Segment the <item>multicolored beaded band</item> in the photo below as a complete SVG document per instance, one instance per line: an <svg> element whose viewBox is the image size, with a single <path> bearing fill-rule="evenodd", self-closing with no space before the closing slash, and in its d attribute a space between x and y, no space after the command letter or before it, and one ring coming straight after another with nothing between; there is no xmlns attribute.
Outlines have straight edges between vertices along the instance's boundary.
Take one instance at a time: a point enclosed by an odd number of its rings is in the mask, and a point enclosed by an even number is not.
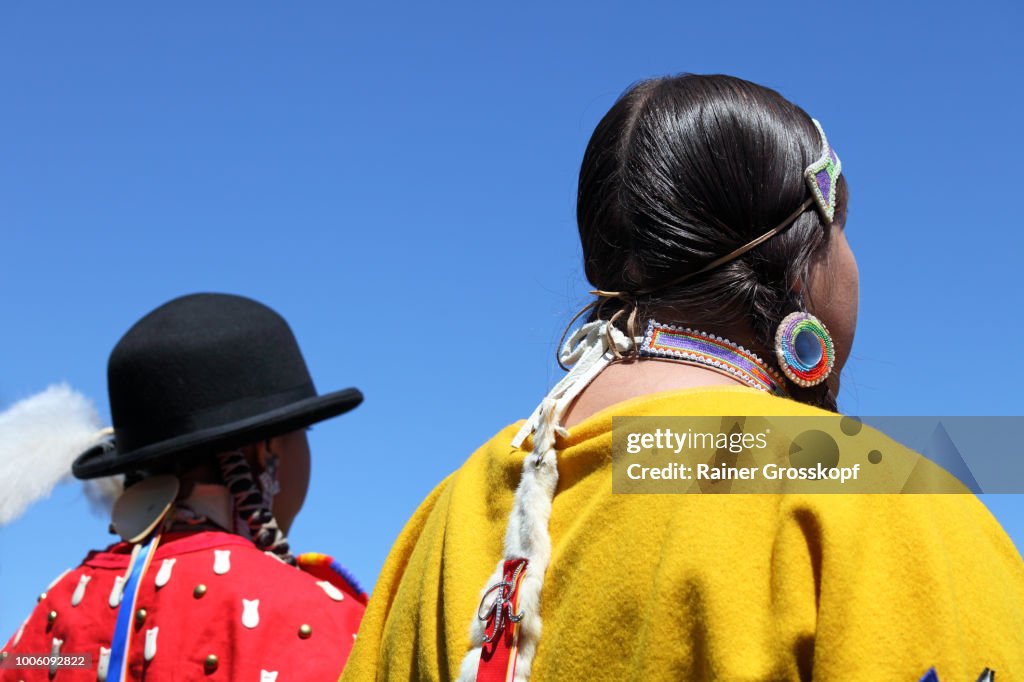
<svg viewBox="0 0 1024 682"><path fill-rule="evenodd" d="M700 331L659 323L651 319L638 352L640 356L674 360L708 367L739 379L751 386L778 396L788 397L782 378L755 354L728 340Z"/></svg>
<svg viewBox="0 0 1024 682"><path fill-rule="evenodd" d="M296 556L297 565L304 570L318 577L325 578L337 576L344 580L353 591L364 598L368 597L352 573L339 562L328 555L312 552L307 552Z"/></svg>
<svg viewBox="0 0 1024 682"><path fill-rule="evenodd" d="M788 315L781 321L776 334L775 345L779 365L788 378L798 385L808 387L819 384L827 378L833 369L835 358L834 344L824 324L817 318L807 312L799 311Z"/></svg>

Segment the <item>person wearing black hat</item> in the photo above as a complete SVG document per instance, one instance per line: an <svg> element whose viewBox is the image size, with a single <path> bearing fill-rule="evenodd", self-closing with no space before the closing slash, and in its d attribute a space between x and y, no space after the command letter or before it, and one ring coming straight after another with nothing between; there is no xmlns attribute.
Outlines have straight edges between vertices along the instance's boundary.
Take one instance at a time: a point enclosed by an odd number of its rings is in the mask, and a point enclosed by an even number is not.
<svg viewBox="0 0 1024 682"><path fill-rule="evenodd" d="M132 679L301 680L336 680L345 664L368 597L339 563L322 554L293 555L285 536L303 503L309 483L310 455L305 430L309 425L348 412L363 400L356 388L318 395L293 334L285 320L270 308L248 298L221 294L197 294L172 300L145 316L124 335L110 355L107 378L114 435L88 449L73 462L72 473L82 480L123 474L125 490L114 504L111 527L123 540L101 551L91 552L80 565L59 577L41 597L33 612L0 653L4 663L0 680L55 679L65 663L92 666L94 679L116 681ZM25 654L52 654L42 668L30 669Z"/></svg>

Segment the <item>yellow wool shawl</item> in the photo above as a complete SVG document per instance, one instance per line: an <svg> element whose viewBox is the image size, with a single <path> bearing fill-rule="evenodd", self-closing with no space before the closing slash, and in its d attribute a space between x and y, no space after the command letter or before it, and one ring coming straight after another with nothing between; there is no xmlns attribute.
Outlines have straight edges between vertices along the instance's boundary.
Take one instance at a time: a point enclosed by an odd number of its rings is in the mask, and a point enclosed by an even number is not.
<svg viewBox="0 0 1024 682"><path fill-rule="evenodd" d="M541 597L542 633L533 666L532 681L557 680L918 680L933 665L943 682L973 680L988 666L1000 680L1024 679L1024 561L998 523L974 495L956 495L612 495L611 490L611 417L619 415L825 415L821 410L748 388L720 386L655 394L621 403L584 420L559 441L559 479L550 521L552 554ZM481 590L502 554L504 533L526 451L510 447L519 424L501 430L426 498L398 538L380 574L342 680L454 680L470 643L469 626L477 611Z"/></svg>

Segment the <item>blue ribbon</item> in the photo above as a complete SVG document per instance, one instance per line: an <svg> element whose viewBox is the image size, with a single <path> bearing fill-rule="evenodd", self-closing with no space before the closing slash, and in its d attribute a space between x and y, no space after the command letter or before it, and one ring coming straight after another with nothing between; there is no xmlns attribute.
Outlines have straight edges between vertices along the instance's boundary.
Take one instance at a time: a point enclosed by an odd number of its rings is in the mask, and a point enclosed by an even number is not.
<svg viewBox="0 0 1024 682"><path fill-rule="evenodd" d="M112 682L120 682L124 679L125 667L125 660L127 656L131 629L134 618L134 608L139 584L144 573L150 562L151 555L157 546L159 534L154 534L145 542L132 565L122 591L111 647L107 678Z"/></svg>

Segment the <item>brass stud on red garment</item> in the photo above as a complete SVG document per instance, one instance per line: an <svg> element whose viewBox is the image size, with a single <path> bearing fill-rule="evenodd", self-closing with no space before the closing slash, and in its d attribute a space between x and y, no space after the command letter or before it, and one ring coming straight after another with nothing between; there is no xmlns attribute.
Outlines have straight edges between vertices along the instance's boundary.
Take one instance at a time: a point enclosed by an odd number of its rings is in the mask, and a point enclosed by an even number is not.
<svg viewBox="0 0 1024 682"><path fill-rule="evenodd" d="M204 665L204 669L207 674L209 674L217 670L219 663L218 657L214 654L210 654L205 658Z"/></svg>
<svg viewBox="0 0 1024 682"><path fill-rule="evenodd" d="M135 623L136 627L141 627L144 623L148 615L148 613L145 608L139 608L136 613L135 619Z"/></svg>
<svg viewBox="0 0 1024 682"><path fill-rule="evenodd" d="M205 595L207 588L204 584L200 584L195 587L193 594L194 598L198 599Z"/></svg>
<svg viewBox="0 0 1024 682"><path fill-rule="evenodd" d="M302 639L308 639L312 634L312 629L310 625L306 624L302 624L298 631L298 636Z"/></svg>
<svg viewBox="0 0 1024 682"><path fill-rule="evenodd" d="M49 626L53 625L56 619L58 614L55 610L51 610L48 614L47 618L47 622Z"/></svg>

